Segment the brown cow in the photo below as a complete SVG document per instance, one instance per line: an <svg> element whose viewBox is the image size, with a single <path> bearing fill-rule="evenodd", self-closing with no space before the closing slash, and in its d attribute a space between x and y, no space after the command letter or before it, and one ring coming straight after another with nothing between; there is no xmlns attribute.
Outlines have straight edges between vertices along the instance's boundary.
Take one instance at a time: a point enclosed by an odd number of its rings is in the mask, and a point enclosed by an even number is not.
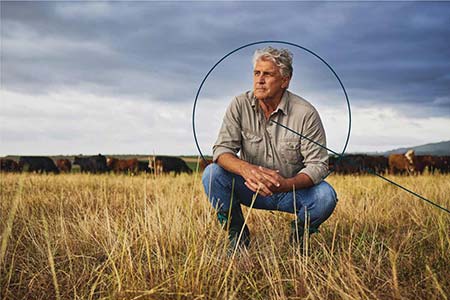
<svg viewBox="0 0 450 300"><path fill-rule="evenodd" d="M118 173L119 171L118 166L118 162L119 160L115 158L109 157L106 159L106 163L107 167L109 170L115 172L113 173Z"/></svg>
<svg viewBox="0 0 450 300"><path fill-rule="evenodd" d="M0 160L0 171L3 172L20 172L21 170L21 169L18 163L11 159L3 158L1 159Z"/></svg>
<svg viewBox="0 0 450 300"><path fill-rule="evenodd" d="M70 161L71 160L65 159L59 159L56 161L56 165L60 172L63 173L70 173L71 171L72 165Z"/></svg>
<svg viewBox="0 0 450 300"><path fill-rule="evenodd" d="M415 171L415 164L416 160L415 158L414 151L413 150L409 150L404 154L393 154L389 155L388 159L389 167L389 173L392 174L413 174Z"/></svg>
<svg viewBox="0 0 450 300"><path fill-rule="evenodd" d="M149 169L152 169L153 171L156 175L159 175L165 172L164 171L163 161L158 159L158 160L154 158L150 158L149 161Z"/></svg>
<svg viewBox="0 0 450 300"><path fill-rule="evenodd" d="M107 167L115 173L122 173L137 174L137 173L139 169L139 162L136 158L124 160L120 159L113 158L109 157L111 158L107 158Z"/></svg>

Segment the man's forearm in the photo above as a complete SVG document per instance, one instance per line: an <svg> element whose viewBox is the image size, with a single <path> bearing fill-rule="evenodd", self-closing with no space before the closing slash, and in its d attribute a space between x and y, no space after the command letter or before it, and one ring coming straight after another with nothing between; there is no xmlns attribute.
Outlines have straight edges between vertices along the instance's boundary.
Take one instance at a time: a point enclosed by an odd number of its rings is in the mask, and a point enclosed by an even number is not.
<svg viewBox="0 0 450 300"><path fill-rule="evenodd" d="M230 172L238 175L242 176L242 171L245 166L249 165L249 163L240 159L236 156L230 153L223 153L218 157L217 162L221 167Z"/></svg>
<svg viewBox="0 0 450 300"><path fill-rule="evenodd" d="M217 163L226 170L232 173L245 177L243 173L250 166L254 166L247 162L240 159L234 155L230 153L224 153L217 158ZM294 188L297 190L311 187L311 186L315 185L309 176L303 173L300 173L295 176L290 178L284 178L280 177L280 179L284 181L282 185L273 192L291 192Z"/></svg>
<svg viewBox="0 0 450 300"><path fill-rule="evenodd" d="M313 182L309 176L303 173L300 173L295 176L290 178L286 178L284 184L280 187L279 192L290 192L294 190L292 189L298 190L308 188L314 185L314 183Z"/></svg>

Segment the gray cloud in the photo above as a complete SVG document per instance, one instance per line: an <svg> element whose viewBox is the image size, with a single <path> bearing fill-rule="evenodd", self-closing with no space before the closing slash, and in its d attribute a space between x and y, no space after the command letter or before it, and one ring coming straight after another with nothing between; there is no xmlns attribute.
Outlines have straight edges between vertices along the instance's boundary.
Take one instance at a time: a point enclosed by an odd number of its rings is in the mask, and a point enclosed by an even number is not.
<svg viewBox="0 0 450 300"><path fill-rule="evenodd" d="M446 3L321 3L217 3L93 2L60 3L46 2L2 2L2 72L4 88L29 93L44 93L57 89L77 89L102 94L122 95L139 98L151 98L166 101L184 101L195 93L196 87L205 73L222 55L236 47L254 40L277 39L297 42L318 52L336 69L351 93L353 101L366 101L408 103L437 105L434 114L450 114L449 106L434 100L450 95L450 53L446 51L450 37L450 6ZM336 85L334 80L320 80L328 76L315 60L304 65L309 77L299 75L303 85L311 89L334 90ZM247 76L224 72L215 77L216 84L209 82L214 89L218 87L230 88ZM228 63L239 67L248 64L247 57L237 55ZM301 56L310 55L293 48Z"/></svg>
<svg viewBox="0 0 450 300"><path fill-rule="evenodd" d="M105 95L119 95L139 99L157 99L163 101L187 101L193 97L200 81L212 65L227 52L246 43L258 40L275 39L296 42L317 52L333 66L347 87L354 102L378 103L392 105L404 103L420 104L428 103L428 114L443 115L450 113L449 103L435 100L448 97L450 90L450 52L447 42L450 38L450 5L446 3L273 3L269 2L229 3L92 2L61 3L47 2L2 2L2 68L3 88L33 94L62 89L73 89ZM303 51L290 47L301 61L299 74L295 73L299 86L309 90L321 90L325 93L341 93L336 81L316 59ZM243 66L249 65L248 55L234 55L226 64L223 72L214 74L214 80L210 80L211 91L204 94L208 97L222 96L222 90L232 88L249 77L241 71Z"/></svg>

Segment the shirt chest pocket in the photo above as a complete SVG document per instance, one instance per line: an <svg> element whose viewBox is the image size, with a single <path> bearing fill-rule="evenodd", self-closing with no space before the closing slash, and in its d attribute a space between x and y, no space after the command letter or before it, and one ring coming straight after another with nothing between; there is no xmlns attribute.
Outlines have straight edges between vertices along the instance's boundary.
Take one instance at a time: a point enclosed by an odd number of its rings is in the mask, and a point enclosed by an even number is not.
<svg viewBox="0 0 450 300"><path fill-rule="evenodd" d="M300 143L298 139L284 139L286 140L281 140L279 146L281 156L286 163L293 164L298 164L300 163L302 158L300 150Z"/></svg>
<svg viewBox="0 0 450 300"><path fill-rule="evenodd" d="M241 131L242 137L242 147L241 152L242 152L247 156L254 156L252 157L258 156L259 153L261 149L262 139L262 137L250 132L246 131Z"/></svg>

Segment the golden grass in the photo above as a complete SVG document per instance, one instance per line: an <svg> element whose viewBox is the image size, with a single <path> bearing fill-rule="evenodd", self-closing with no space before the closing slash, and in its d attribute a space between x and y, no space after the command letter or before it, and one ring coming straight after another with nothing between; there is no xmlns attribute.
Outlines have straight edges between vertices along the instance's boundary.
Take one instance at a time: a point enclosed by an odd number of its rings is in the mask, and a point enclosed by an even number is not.
<svg viewBox="0 0 450 300"><path fill-rule="evenodd" d="M447 299L450 292L450 215L377 178L370 176L332 176L327 179L338 192L339 202L334 214L321 228L321 233L311 237L310 256L304 256L289 245L288 238L292 214L244 209L252 235L252 244L248 251L227 257L227 234L221 229L201 187L199 175L165 176L138 176L70 174L61 175L3 174L0 178L1 205L0 210L0 278L2 299ZM389 178L446 207L450 207L450 175Z"/></svg>

